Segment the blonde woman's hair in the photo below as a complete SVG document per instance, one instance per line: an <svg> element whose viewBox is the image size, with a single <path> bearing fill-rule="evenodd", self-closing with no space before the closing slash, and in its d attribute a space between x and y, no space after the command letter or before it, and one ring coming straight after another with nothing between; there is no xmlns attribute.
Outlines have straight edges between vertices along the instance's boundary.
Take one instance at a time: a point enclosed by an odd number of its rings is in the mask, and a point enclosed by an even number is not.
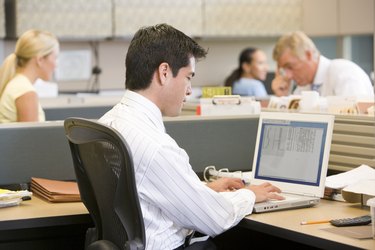
<svg viewBox="0 0 375 250"><path fill-rule="evenodd" d="M312 40L304 33L300 31L296 31L294 32L288 33L282 36L277 42L274 48L273 53L273 58L276 62L279 59L286 49L290 49L293 55L297 56L298 58L303 59L306 51L311 51L315 60L317 60L320 54L319 50L316 47Z"/></svg>
<svg viewBox="0 0 375 250"><path fill-rule="evenodd" d="M3 63L0 69L0 98L8 83L16 74L19 68L23 68L29 61L31 59L36 56L41 56L41 57L49 55L54 49L58 47L58 41L55 35L50 32L32 29L27 31L21 35L17 41L15 51L6 58Z"/></svg>

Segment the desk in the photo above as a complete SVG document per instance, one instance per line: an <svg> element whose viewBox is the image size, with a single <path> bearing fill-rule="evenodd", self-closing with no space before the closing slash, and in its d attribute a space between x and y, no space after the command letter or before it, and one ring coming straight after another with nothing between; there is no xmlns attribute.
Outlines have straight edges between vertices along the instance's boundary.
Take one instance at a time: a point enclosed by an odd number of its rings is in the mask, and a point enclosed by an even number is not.
<svg viewBox="0 0 375 250"><path fill-rule="evenodd" d="M365 207L361 207L360 204L352 204L350 203L321 200L320 204L314 207L308 208L289 210L260 214L253 214L247 217L239 223L238 227L253 230L268 235L282 238L291 241L307 245L315 248L328 249L353 249L357 248L370 249L375 249L375 240L371 239L359 240L347 237L321 230L323 228L333 227L328 223L324 224L300 225L300 221L313 220L319 220L337 218L354 217L369 214L369 209Z"/></svg>
<svg viewBox="0 0 375 250"><path fill-rule="evenodd" d="M83 249L84 239L87 228L92 227L92 222L87 210L82 202L60 203L50 203L33 195L32 200L22 202L19 206L3 208L0 209L0 249Z"/></svg>
<svg viewBox="0 0 375 250"><path fill-rule="evenodd" d="M281 238L283 246L291 243L302 244L307 248L336 249L354 249L358 248L369 249L375 249L375 239L358 240L319 230L323 228L332 227L330 224L300 225L301 220L316 220L330 218L340 218L364 215L369 213L369 208L363 208L358 204L354 204L322 200L320 204L315 207L260 214L252 214L241 221L234 229L236 234L239 229L244 233L240 236L236 235L229 237L231 230L223 234L222 241L218 240L224 249L250 249L254 244L259 245L265 243L270 245L274 244L273 238ZM34 196L32 200L23 202L20 206L0 209L0 249L82 249L85 232L87 228L93 226L90 217L82 202L66 203L49 203ZM258 232L257 238L251 239L251 232ZM49 244L54 248L45 248ZM60 237L61 243L57 243ZM228 248L224 247L227 242Z"/></svg>

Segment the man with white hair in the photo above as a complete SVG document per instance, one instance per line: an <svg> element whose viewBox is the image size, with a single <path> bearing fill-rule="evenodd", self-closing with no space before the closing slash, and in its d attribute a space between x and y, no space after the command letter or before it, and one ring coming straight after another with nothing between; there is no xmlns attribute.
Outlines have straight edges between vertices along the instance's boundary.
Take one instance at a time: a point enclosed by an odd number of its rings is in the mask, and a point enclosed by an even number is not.
<svg viewBox="0 0 375 250"><path fill-rule="evenodd" d="M331 60L321 55L313 42L307 35L299 31L284 34L277 42L273 51L273 58L277 63L278 68L275 78L272 83L272 90L276 96L284 96L292 93L298 95L303 91L314 90L318 92L322 96L337 96L374 97L374 89L368 75L357 64L345 59L335 59ZM292 79L296 83L296 87L292 92Z"/></svg>

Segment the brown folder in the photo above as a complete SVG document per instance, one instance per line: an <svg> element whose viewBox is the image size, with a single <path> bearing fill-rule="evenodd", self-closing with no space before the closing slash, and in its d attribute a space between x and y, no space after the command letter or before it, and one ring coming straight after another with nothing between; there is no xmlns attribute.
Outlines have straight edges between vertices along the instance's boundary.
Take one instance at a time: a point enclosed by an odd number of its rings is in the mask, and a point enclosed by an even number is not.
<svg viewBox="0 0 375 250"><path fill-rule="evenodd" d="M39 196L51 202L68 202L81 201L78 186L76 182L70 181L62 181L31 177L31 190L34 194Z"/></svg>

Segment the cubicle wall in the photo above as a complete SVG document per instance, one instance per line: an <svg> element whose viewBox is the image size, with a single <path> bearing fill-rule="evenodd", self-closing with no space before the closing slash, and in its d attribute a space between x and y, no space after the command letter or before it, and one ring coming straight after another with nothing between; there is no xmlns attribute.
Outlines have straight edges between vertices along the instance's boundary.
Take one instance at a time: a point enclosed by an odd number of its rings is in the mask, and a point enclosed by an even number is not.
<svg viewBox="0 0 375 250"><path fill-rule="evenodd" d="M329 161L329 169L335 171L340 172L347 171L364 164L375 168L375 116L336 115Z"/></svg>
<svg viewBox="0 0 375 250"><path fill-rule="evenodd" d="M166 130L189 155L191 164L194 170L201 177L206 166L213 165L218 169L227 168L231 171L251 171L258 124L258 115L247 116L213 117L185 116L164 119ZM75 178L69 146L64 132L63 121L53 121L41 123L24 123L4 124L0 125L0 186L11 184L28 183L33 176L37 177L64 180L71 180ZM375 122L374 117L364 116L344 116L336 115L329 164L329 171L340 172L350 170L362 164L367 164L375 169Z"/></svg>
<svg viewBox="0 0 375 250"><path fill-rule="evenodd" d="M0 126L0 150L1 154L0 161L0 185L29 183L31 177L37 177L64 180L70 180L75 179L72 160L70 154L70 149L63 130L63 121L58 122L30 123L18 123Z"/></svg>
<svg viewBox="0 0 375 250"><path fill-rule="evenodd" d="M5 125L0 125L0 150L1 154L0 161L0 186L11 184L28 183L31 177L37 177L64 180L70 180L75 179L74 171L68 143L64 133L63 120L43 123L21 123ZM218 168L228 168L232 171L239 170L247 171L251 170L258 117L222 117L212 118L190 117L186 116L173 119L165 119L166 131L174 138L181 147L185 148L190 157L192 167L199 175L207 165L214 165Z"/></svg>
<svg viewBox="0 0 375 250"><path fill-rule="evenodd" d="M0 125L0 150L1 154L0 161L0 185L28 183L33 176L37 177L64 180L70 180L75 179L74 171L69 146L64 133L63 121L53 121L41 123L17 123L6 125ZM252 158L258 118L254 117L224 117L208 118L183 116L175 119L166 119L165 124L167 132L176 139L177 143L188 152L193 168L199 175L207 165L214 165L218 168L228 168L232 170L251 170Z"/></svg>
<svg viewBox="0 0 375 250"><path fill-rule="evenodd" d="M89 119L98 119L102 116L114 106L90 106L88 107L54 107L44 108L45 116L47 121L54 121L65 120L66 118L74 116L75 117L81 117Z"/></svg>
<svg viewBox="0 0 375 250"><path fill-rule="evenodd" d="M121 100L124 90L110 90L106 91L102 91L98 94L87 93L67 94L61 94L57 97L53 98L41 98L40 101L43 109L45 113L46 119L48 121L64 120L69 117L81 117L89 119L98 119L102 116Z"/></svg>
<svg viewBox="0 0 375 250"><path fill-rule="evenodd" d="M190 158L190 162L194 170L199 174L203 173L206 166L213 165L218 169L227 168L231 171L251 171L253 160L258 123L258 115L251 116L209 117L180 117L180 119L165 120L166 131L175 139L179 146L185 149Z"/></svg>

